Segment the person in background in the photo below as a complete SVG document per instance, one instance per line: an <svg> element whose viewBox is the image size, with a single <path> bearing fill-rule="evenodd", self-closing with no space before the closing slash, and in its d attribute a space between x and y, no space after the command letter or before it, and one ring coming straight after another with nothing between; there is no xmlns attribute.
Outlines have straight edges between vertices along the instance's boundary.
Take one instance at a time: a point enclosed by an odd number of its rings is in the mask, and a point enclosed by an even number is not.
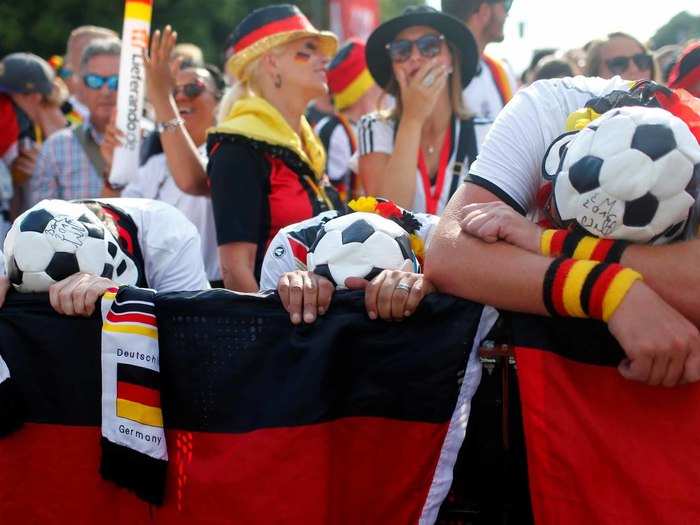
<svg viewBox="0 0 700 525"><path fill-rule="evenodd" d="M510 100L517 87L516 81L506 64L486 54L485 49L490 42L502 42L504 38L503 28L513 0L442 0L442 11L464 22L476 40L480 57L479 65L472 81L464 91L465 106L478 117L493 120L506 103Z"/></svg>
<svg viewBox="0 0 700 525"><path fill-rule="evenodd" d="M392 200L398 205L414 212L424 212L439 215L453 193L464 179L489 126L489 122L469 116L463 105L462 92L472 78L478 63L477 44L466 26L454 18L426 6L410 6L399 16L383 23L371 34L367 42L366 56L368 67L377 84L396 100L396 106L389 112L378 112L362 117L358 130L359 144L359 173L364 189L368 194Z"/></svg>
<svg viewBox="0 0 700 525"><path fill-rule="evenodd" d="M192 43L179 43L173 49L171 59L180 59L180 68L197 67L204 67L205 63L202 49L198 46Z"/></svg>
<svg viewBox="0 0 700 525"><path fill-rule="evenodd" d="M683 46L675 44L669 44L653 51L653 55L655 60L658 65L660 73L660 80L664 83L668 83L670 73L678 60L680 55L683 50Z"/></svg>
<svg viewBox="0 0 700 525"><path fill-rule="evenodd" d="M160 30L153 34L149 56L145 61L148 97L153 105L164 151L154 155L140 168L134 180L122 190L121 196L153 199L165 202L180 210L196 227L200 235L202 256L209 281L216 287L222 286L218 257L213 213L210 198L206 196L189 195L180 190L175 182L173 173L180 175L192 165L203 174L207 162L206 149L206 131L214 125L216 109L222 93L223 80L217 69L191 66L183 68L173 67L172 55L177 36L168 25L161 36ZM111 164L114 149L122 140L123 134L112 122L108 125L101 151L108 169Z"/></svg>
<svg viewBox="0 0 700 525"><path fill-rule="evenodd" d="M621 32L615 32L607 35L605 39L592 41L588 44L587 51L585 76L598 77L609 79L616 75L628 80L658 80L658 68L649 50L637 39L631 35Z"/></svg>
<svg viewBox="0 0 700 525"><path fill-rule="evenodd" d="M30 180L30 200L32 204L47 198L74 199L98 197L103 194L103 189L109 185L104 163L99 148L107 125L116 107L121 42L115 39L93 40L85 49L80 64L79 76L84 85L83 98L90 113L89 120L78 127L64 129L53 134L44 144L38 156L33 174Z"/></svg>
<svg viewBox="0 0 700 525"><path fill-rule="evenodd" d="M70 94L68 101L71 107L68 112L70 121L77 124L86 121L89 117L89 110L82 100L82 94L84 86L79 73L82 54L87 45L94 40L101 39L118 39L118 34L114 31L107 28L91 25L79 26L71 31L66 46L66 51L64 59L58 73L68 87Z"/></svg>
<svg viewBox="0 0 700 525"><path fill-rule="evenodd" d="M280 4L257 9L244 18L235 29L231 41L233 52L226 65L227 72L237 80L222 106L229 114L210 132L208 141L209 163L207 168L211 189L222 274L227 289L256 293L266 246L280 228L316 215L321 212L336 207L338 203L324 173L326 157L323 147L303 114L310 101L327 94L326 65L337 49L337 38L331 33L316 30L298 8L292 5ZM193 180L196 191L207 191L207 180Z"/></svg>
<svg viewBox="0 0 700 525"><path fill-rule="evenodd" d="M336 110L334 114L321 119L315 127L315 131L326 149L327 155L326 173L338 191L342 200L347 201L359 195L360 191L358 178L349 166L351 158L357 149L357 123L362 116L377 108L381 91L375 83L366 65L364 43L358 39L351 39L342 46L327 68L329 90Z"/></svg>
<svg viewBox="0 0 700 525"><path fill-rule="evenodd" d="M548 55L550 56L543 57L537 64L532 73L532 81L553 78L560 78L574 76L575 74L573 67L568 61L563 58L559 58L555 55Z"/></svg>
<svg viewBox="0 0 700 525"><path fill-rule="evenodd" d="M5 167L2 171L0 183L0 241L3 237L7 226L27 205L27 189L26 184L34 169L41 145L45 138L66 127L67 121L61 110L61 106L68 96L67 88L63 82L57 78L49 64L39 57L30 53L15 53L5 56L0 63L0 156ZM7 177L11 172L11 180Z"/></svg>
<svg viewBox="0 0 700 525"><path fill-rule="evenodd" d="M696 41L689 44L681 53L677 62L670 73L668 85L672 88L681 88L686 90L696 97L700 97L700 41Z"/></svg>

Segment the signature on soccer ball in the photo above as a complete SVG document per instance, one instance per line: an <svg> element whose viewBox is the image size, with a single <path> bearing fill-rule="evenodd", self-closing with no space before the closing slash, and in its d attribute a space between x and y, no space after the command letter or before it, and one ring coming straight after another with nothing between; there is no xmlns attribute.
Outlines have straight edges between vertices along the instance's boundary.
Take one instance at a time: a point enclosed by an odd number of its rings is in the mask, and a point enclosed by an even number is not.
<svg viewBox="0 0 700 525"><path fill-rule="evenodd" d="M600 192L595 192L583 201L582 207L589 211L589 213L582 215L579 219L581 226L597 232L604 237L609 235L617 228L618 220L617 214L615 208L618 200L600 194Z"/></svg>
<svg viewBox="0 0 700 525"><path fill-rule="evenodd" d="M77 247L83 246L83 241L86 236L86 230L80 223L71 217L67 216L57 216L52 219L46 227L44 231L45 235L52 237L58 240L67 242Z"/></svg>

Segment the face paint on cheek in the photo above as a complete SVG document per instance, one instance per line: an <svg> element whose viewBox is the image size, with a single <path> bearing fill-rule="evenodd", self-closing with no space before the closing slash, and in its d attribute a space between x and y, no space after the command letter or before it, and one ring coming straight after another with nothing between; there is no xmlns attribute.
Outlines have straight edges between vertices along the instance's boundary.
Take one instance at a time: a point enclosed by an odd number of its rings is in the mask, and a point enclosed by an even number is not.
<svg viewBox="0 0 700 525"><path fill-rule="evenodd" d="M294 56L294 58L295 62L300 63L306 63L310 61L312 55L308 53L302 51L298 51Z"/></svg>

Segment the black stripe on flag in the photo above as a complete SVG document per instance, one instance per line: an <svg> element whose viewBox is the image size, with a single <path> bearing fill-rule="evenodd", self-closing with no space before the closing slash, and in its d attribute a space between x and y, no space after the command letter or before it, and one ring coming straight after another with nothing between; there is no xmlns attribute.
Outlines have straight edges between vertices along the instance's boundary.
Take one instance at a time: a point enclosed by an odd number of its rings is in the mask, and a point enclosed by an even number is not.
<svg viewBox="0 0 700 525"><path fill-rule="evenodd" d="M110 308L113 313L121 314L124 313L142 313L151 315L155 315L155 310L153 304L145 304L138 302L129 301L122 304L119 304L115 301Z"/></svg>
<svg viewBox="0 0 700 525"><path fill-rule="evenodd" d="M129 383L153 389L160 389L160 374L154 370L124 363L117 363L117 381Z"/></svg>

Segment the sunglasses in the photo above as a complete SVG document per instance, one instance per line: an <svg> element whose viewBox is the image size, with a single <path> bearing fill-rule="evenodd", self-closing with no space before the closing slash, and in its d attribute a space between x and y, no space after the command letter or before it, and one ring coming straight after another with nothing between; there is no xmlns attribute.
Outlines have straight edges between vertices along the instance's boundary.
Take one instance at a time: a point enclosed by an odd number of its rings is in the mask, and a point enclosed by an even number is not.
<svg viewBox="0 0 700 525"><path fill-rule="evenodd" d="M614 57L605 61L608 68L613 74L620 75L628 69L630 65L630 61L634 62L634 63L638 69L643 71L651 69L653 62L652 56L646 53L642 52L629 57L630 56L620 56Z"/></svg>
<svg viewBox="0 0 700 525"><path fill-rule="evenodd" d="M173 97L177 97L180 92L187 98L191 100L196 98L200 95L206 90L206 86L204 82L200 81L197 81L178 86L175 86L172 93Z"/></svg>
<svg viewBox="0 0 700 525"><path fill-rule="evenodd" d="M513 0L487 0L489 4L494 4L498 3L503 2L505 11L507 14L510 10L512 5Z"/></svg>
<svg viewBox="0 0 700 525"><path fill-rule="evenodd" d="M410 58L412 51L414 45L422 56L426 58L432 58L438 55L441 51L443 42L446 38L442 35L434 34L427 34L415 40L401 39L386 44L386 48L390 57L393 62L400 63L404 62Z"/></svg>
<svg viewBox="0 0 700 525"><path fill-rule="evenodd" d="M106 84L110 91L116 91L118 88L118 75L102 76L94 74L86 74L83 79L85 86L92 90L99 90Z"/></svg>
<svg viewBox="0 0 700 525"><path fill-rule="evenodd" d="M58 71L58 75L60 78L65 80L72 77L74 75L74 71L70 69L64 67L60 67Z"/></svg>

